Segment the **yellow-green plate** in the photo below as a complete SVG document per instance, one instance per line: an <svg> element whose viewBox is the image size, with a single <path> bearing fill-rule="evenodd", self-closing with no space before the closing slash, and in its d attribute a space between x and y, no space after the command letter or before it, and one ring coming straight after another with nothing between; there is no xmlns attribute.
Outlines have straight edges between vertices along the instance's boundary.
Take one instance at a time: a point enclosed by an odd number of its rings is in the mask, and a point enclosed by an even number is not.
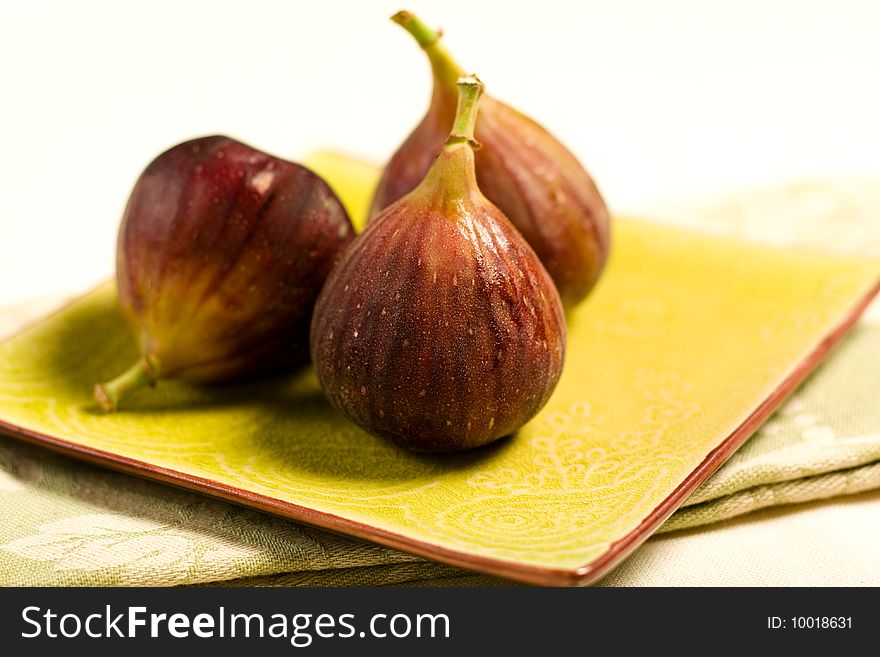
<svg viewBox="0 0 880 657"><path fill-rule="evenodd" d="M92 385L117 373L134 358L134 346L121 321L113 284L101 287L0 346L0 427L4 432L125 471L211 494L246 505L476 570L542 584L583 584L595 580L631 551L740 445L831 348L878 290L878 263L766 248L618 218L611 261L598 290L570 318L569 350L562 380L546 408L514 437L473 452L442 456L411 454L359 430L327 405L311 369L280 378L220 388L199 388L169 381L140 392L118 414L100 415L91 400ZM312 165L332 181L355 217L362 217L376 170L327 155L313 158Z"/></svg>

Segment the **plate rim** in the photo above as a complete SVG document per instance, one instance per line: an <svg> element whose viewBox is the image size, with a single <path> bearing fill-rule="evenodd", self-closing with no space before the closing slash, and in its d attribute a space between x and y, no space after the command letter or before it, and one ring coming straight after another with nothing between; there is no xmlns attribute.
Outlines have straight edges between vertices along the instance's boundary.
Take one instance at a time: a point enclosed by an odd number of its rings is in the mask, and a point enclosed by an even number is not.
<svg viewBox="0 0 880 657"><path fill-rule="evenodd" d="M841 340L880 291L880 277L868 290L785 376L769 395L684 478L681 483L629 532L610 544L602 553L580 566L569 568L536 565L454 549L323 511L253 492L243 488L84 445L10 423L0 418L0 434L116 471L203 494L265 513L374 543L479 573L500 577L517 582L542 586L587 586L602 578L640 546L684 501L701 484L741 446L817 366ZM107 281L61 304L57 309L30 322L0 342L8 342L107 285Z"/></svg>

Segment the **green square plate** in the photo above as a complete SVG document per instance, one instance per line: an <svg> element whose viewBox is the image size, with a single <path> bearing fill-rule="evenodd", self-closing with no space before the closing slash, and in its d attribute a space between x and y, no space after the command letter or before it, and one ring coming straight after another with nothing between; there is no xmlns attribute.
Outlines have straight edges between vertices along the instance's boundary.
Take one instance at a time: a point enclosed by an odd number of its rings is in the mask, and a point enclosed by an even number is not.
<svg viewBox="0 0 880 657"><path fill-rule="evenodd" d="M585 584L597 579L636 547L745 440L844 334L878 289L879 263L768 248L617 218L610 267L594 295L570 317L569 349L563 378L546 408L514 437L468 453L438 456L409 453L367 434L338 415L324 399L311 368L282 378L206 389L169 381L136 394L120 413L98 414L91 397L92 385L115 374L133 359L135 347L121 320L113 284L105 285L0 345L0 427L5 433L115 468L478 571L539 584ZM356 211L367 196L376 172L358 173L330 157L317 166Z"/></svg>

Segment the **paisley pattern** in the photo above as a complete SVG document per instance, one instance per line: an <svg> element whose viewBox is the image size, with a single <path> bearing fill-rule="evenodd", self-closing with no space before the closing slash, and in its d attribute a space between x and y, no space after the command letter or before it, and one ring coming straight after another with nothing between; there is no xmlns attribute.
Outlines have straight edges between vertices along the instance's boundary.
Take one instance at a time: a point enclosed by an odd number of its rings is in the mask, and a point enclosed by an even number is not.
<svg viewBox="0 0 880 657"><path fill-rule="evenodd" d="M788 254L620 221L612 265L597 294L571 320L575 337L562 384L547 409L514 439L471 454L432 458L410 454L363 434L328 410L311 373L232 388L199 389L170 384L141 394L130 411L117 417L99 417L90 406L88 387L128 358L132 345L120 323L111 288L102 290L0 349L0 420L14 421L83 442L323 510L440 545L526 563L581 564L636 524L828 329L876 277L876 265ZM416 558L81 465L20 445L0 441L0 506L3 510L3 583L165 583L213 581L291 571L285 583L389 583L450 574ZM839 493L879 484L870 463L878 458L877 423L854 424L861 395L877 396L859 373L877 337L862 329L764 430L697 491L664 529L709 522L763 505ZM798 219L785 233L822 236L819 245L850 245L848 252L876 248L876 232L857 231L871 224L866 212L850 205L833 222L812 221L810 208L839 208L823 186L811 186L811 203L785 213L786 201L776 191L752 207L740 200L689 214L722 232L764 240L786 215ZM370 166L329 155L311 162L335 187L358 224L377 174ZM815 471L815 453L807 447L827 447L826 475L785 480ZM671 215L688 220L686 207ZM86 556L101 552L101 565ZM144 568L157 559L166 566Z"/></svg>
<svg viewBox="0 0 880 657"><path fill-rule="evenodd" d="M514 437L476 451L437 457L407 452L363 432L337 414L324 399L311 369L280 378L223 387L197 387L168 381L138 393L124 411L110 416L97 413L90 396L92 383L107 377L133 357L134 347L121 321L113 287L107 285L0 347L0 418L3 422L231 486L442 548L529 566L576 568L599 556L613 543L637 527L842 319L876 282L880 267L867 262L773 250L620 219L608 272L593 297L570 317L569 353L561 382L546 408ZM93 517L108 512L85 509L77 515L90 517L84 538L47 518L36 533L52 547L48 563L66 567L82 563L81 555L105 548L101 533L112 521ZM145 532L182 546L187 539L176 524L118 528L127 555ZM35 554L32 544L10 541L6 552ZM181 556L174 568L194 563ZM114 556L123 571L128 561ZM809 427L824 426L817 416Z"/></svg>

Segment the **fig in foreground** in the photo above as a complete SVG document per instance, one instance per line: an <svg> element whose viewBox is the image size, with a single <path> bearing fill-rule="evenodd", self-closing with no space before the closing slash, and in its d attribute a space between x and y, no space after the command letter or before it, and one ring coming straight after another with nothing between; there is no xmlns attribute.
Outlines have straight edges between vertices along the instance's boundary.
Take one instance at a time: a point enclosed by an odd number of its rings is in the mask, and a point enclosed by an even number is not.
<svg viewBox="0 0 880 657"><path fill-rule="evenodd" d="M197 382L221 382L281 368L307 359L309 326L315 301L328 274L355 235L343 206L324 181L304 167L272 156L221 135L189 140L156 157L137 180L124 213L117 241L117 284L123 313L138 343L141 357L115 380L95 386L95 398L104 410L115 410L122 399L137 389L164 377Z"/></svg>
<svg viewBox="0 0 880 657"><path fill-rule="evenodd" d="M605 203L593 180L571 152L543 127L506 104L487 96L482 102L475 136L483 146L476 156L476 174L479 185L486 197L499 207L531 245L554 280L566 308L572 308L586 297L599 279L607 259L610 241L609 214ZM448 134L456 109L456 81L463 72L440 41L440 35L409 12L400 12L392 18L414 37L429 58L433 75L433 94L427 114L388 162L374 197L371 210L373 216L417 186L425 175Z"/></svg>
<svg viewBox="0 0 880 657"><path fill-rule="evenodd" d="M557 383L563 365L566 337L563 309L552 280L529 245L505 217L479 190L474 170L474 126L482 84L472 76L459 80L460 98L453 128L421 185L375 217L352 244L328 278L316 305L311 328L311 353L323 389L334 406L365 430L419 451L454 451L480 446L515 432L544 406Z"/></svg>

